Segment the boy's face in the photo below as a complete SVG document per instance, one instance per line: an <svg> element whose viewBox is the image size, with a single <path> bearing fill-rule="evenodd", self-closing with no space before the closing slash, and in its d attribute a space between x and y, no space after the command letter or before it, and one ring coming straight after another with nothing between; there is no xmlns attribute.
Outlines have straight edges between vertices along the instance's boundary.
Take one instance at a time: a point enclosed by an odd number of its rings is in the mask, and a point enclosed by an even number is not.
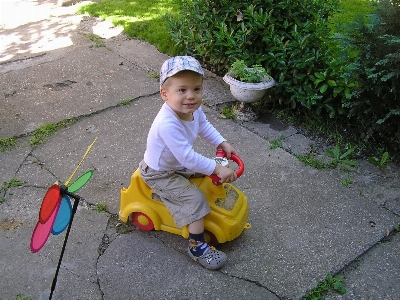
<svg viewBox="0 0 400 300"><path fill-rule="evenodd" d="M182 71L167 79L166 81L160 89L160 93L162 98L177 115L183 120L189 121L193 120L193 112L201 106L202 102L202 98L203 80L202 75L189 71Z"/></svg>

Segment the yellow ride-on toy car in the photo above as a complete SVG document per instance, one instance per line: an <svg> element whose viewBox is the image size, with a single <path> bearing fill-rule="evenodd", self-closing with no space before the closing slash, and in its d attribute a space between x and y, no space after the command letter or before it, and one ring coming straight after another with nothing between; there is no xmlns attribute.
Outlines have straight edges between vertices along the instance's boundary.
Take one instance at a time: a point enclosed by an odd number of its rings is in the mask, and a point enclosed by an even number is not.
<svg viewBox="0 0 400 300"><path fill-rule="evenodd" d="M248 221L248 204L246 196L238 189L231 184L227 183L220 183L220 178L214 175L197 178L191 178L189 181L198 186L203 191L212 211L204 217L206 241L211 245L215 245L233 240L239 236L243 230L251 227ZM176 225L171 215L161 200L159 196L152 191L140 176L140 171L138 168L131 177L130 185L127 189L122 187L121 193L119 217L121 221L127 223L129 219L139 228L143 230L161 230L180 235L187 239L189 235L187 226L180 228ZM244 170L244 163L238 156L233 154L231 158L238 166L236 173L238 178L242 175ZM215 161L224 165L228 164L225 152L218 149Z"/></svg>

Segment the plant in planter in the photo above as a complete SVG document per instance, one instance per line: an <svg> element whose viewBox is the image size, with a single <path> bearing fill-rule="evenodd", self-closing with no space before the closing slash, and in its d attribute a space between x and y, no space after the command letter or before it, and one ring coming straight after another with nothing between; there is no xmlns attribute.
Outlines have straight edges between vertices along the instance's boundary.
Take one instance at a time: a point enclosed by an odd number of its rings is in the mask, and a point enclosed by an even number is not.
<svg viewBox="0 0 400 300"><path fill-rule="evenodd" d="M224 81L230 85L230 90L234 98L241 102L249 103L258 101L262 99L265 94L267 89L275 85L275 82L272 77L268 75L265 69L260 65L253 65L252 67L248 67L243 60L236 60L231 66L228 72L223 78Z"/></svg>

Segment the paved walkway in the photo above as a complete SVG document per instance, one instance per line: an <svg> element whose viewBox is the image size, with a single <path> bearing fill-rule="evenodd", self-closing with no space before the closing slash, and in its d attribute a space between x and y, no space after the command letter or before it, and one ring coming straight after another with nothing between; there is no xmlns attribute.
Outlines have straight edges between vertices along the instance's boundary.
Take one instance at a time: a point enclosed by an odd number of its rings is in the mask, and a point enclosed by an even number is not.
<svg viewBox="0 0 400 300"><path fill-rule="evenodd" d="M0 91L0 138L17 137L16 148L0 153L0 182L12 183L15 178L24 184L0 190L0 299L15 299L18 293L35 300L48 298L65 234L51 236L41 251L35 254L29 251L30 237L37 221L41 201L48 187L56 181L64 181L71 174L94 137L98 140L78 171L78 176L90 168L96 170L93 178L79 193L85 200L80 202L67 245L54 294L54 299L244 299L299 299L329 274L344 274L347 293L343 295L329 293L327 299L398 299L400 294L400 235L393 233L393 228L400 223L400 198L399 169L394 166L382 171L364 161L359 161L360 167L348 174L339 170L317 170L298 161L293 154L308 153L314 142L270 115L261 122L235 122L221 118L216 108L222 104L233 100L225 83L211 72L205 73L205 110L209 119L238 150L246 166L245 174L234 184L247 195L249 203L249 217L252 227L237 239L218 247L228 254L228 264L219 271L211 272L192 262L186 254L187 243L182 237L158 231L144 232L132 226L123 226L117 219L120 189L129 185L130 176L142 158L148 129L162 102L158 94L159 82L153 76L167 57L145 42L127 39L118 29L94 18L74 15L72 7L57 7L54 1L0 1ZM31 146L29 133L45 124L74 119L78 120L60 129L43 144ZM104 37L105 47L97 47L85 34L94 32ZM200 141L196 146L201 153L213 158L213 149ZM270 141L284 135L283 148L270 149ZM94 210L95 204L106 204L107 212ZM347 187L341 183L350 178L354 182Z"/></svg>

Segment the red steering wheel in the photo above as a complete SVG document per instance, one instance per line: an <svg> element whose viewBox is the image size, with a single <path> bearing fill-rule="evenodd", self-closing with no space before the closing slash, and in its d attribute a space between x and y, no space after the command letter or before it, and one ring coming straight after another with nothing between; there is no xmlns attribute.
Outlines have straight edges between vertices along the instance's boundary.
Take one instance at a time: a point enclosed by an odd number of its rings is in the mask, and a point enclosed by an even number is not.
<svg viewBox="0 0 400 300"><path fill-rule="evenodd" d="M230 160L234 161L238 166L238 170L236 172L237 178L238 178L243 174L244 170L244 163L240 157L234 154L231 154ZM219 185L223 184L219 181L222 180L215 174L211 174L213 175L209 175L214 185ZM224 150L218 149L216 153L217 158L218 157L225 158L226 156L226 154Z"/></svg>

